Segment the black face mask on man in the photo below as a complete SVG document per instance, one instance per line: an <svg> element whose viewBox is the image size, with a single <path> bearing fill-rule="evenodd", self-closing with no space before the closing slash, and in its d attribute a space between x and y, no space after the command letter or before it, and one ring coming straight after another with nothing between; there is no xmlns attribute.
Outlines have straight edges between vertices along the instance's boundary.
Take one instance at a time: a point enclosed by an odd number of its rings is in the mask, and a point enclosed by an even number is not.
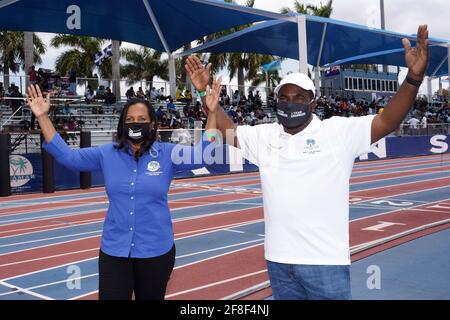
<svg viewBox="0 0 450 320"><path fill-rule="evenodd" d="M290 103L282 101L277 102L277 118L281 125L288 129L293 129L298 128L306 124L310 120L312 113L311 109L310 104L306 104Z"/></svg>
<svg viewBox="0 0 450 320"><path fill-rule="evenodd" d="M143 142L147 140L149 138L150 134L150 123L125 123L125 134L127 138L130 142L138 144Z"/></svg>

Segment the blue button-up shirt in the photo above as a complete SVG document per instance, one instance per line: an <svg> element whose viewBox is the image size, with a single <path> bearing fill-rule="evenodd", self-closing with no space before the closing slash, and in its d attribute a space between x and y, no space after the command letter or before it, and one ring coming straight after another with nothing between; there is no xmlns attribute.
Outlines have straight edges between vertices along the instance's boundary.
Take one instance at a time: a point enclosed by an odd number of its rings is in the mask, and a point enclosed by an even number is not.
<svg viewBox="0 0 450 320"><path fill-rule="evenodd" d="M73 170L85 172L92 171L103 171L106 191L109 199L109 206L103 228L101 247L102 251L109 255L119 257L148 258L163 255L171 249L174 243L174 237L170 211L168 205L168 193L172 178L176 172L197 169L205 166L205 160L202 156L202 150L212 150L210 159L205 159L209 164L214 155L214 147L208 146L206 142L195 147L188 147L165 143L155 142L150 151L145 154L137 161L131 153L114 148L114 143L106 144L101 146L71 150L57 132L50 143L43 142L43 148L53 156L56 161ZM179 159L172 161L172 150L177 147L174 153L186 160L180 163Z"/></svg>

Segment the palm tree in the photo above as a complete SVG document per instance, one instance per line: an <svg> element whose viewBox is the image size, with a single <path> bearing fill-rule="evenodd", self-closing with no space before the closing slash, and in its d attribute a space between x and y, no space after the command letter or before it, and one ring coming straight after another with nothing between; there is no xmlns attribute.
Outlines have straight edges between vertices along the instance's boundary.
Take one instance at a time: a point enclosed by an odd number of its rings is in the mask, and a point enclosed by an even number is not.
<svg viewBox="0 0 450 320"><path fill-rule="evenodd" d="M280 13L285 14L292 13L294 12L300 14L306 14L328 18L331 17L333 10L333 0L329 0L325 5L320 4L320 6L312 5L305 5L301 3L297 0L295 0L294 3L294 8L292 9L288 7L285 7L281 8Z"/></svg>
<svg viewBox="0 0 450 320"><path fill-rule="evenodd" d="M331 17L333 10L333 0L329 0L325 5L320 4L320 6L312 5L308 5L307 7L310 12L311 15L328 18Z"/></svg>
<svg viewBox="0 0 450 320"><path fill-rule="evenodd" d="M288 7L284 7L280 9L280 13L285 14L291 13L294 12L301 14L307 14L308 12L308 7L296 0L294 3L294 10Z"/></svg>
<svg viewBox="0 0 450 320"><path fill-rule="evenodd" d="M272 71L264 72L266 71L260 72L256 71L261 69L259 68L260 69L256 69L248 79L248 81L251 81L251 86L253 87L257 87L261 85L262 84L264 84L268 86L268 88L273 88L277 86L280 82L281 78L278 71ZM267 59L267 63L264 61L262 61L262 65L272 62L270 59ZM268 78L269 83L266 83ZM269 56L264 56L267 57L271 57Z"/></svg>
<svg viewBox="0 0 450 320"><path fill-rule="evenodd" d="M179 65L179 67L177 62L176 65L177 74L180 74L180 78L179 80L182 85L186 85L187 87L187 74L185 69L184 66L188 57L186 56L185 56L181 58L181 65ZM183 48L183 51L186 51L191 49L191 43L187 43Z"/></svg>
<svg viewBox="0 0 450 320"><path fill-rule="evenodd" d="M95 54L103 49L102 47L106 40L92 37L60 34L55 36L51 39L51 46L58 48L65 46L71 48L57 57L55 67L56 71L62 75L67 75L72 68L76 71L78 76L81 77L93 78L93 74L96 66L93 58ZM111 62L109 58L100 66L99 71L100 75L104 78L107 78L111 76Z"/></svg>
<svg viewBox="0 0 450 320"><path fill-rule="evenodd" d="M20 68L24 68L25 59L24 32L12 32L7 31L3 32L0 32L0 56L2 68L4 76L4 87L8 88L10 84L10 71L16 73L20 71ZM33 58L34 63L38 64L42 64L42 55L46 53L46 48L41 38L33 33L33 41L34 45Z"/></svg>
<svg viewBox="0 0 450 320"><path fill-rule="evenodd" d="M113 79L112 83L112 87L114 95L117 97L121 97L120 86L120 81L121 77L120 72L120 53L121 41L116 40L112 40L112 53L113 55L111 61L111 78Z"/></svg>
<svg viewBox="0 0 450 320"><path fill-rule="evenodd" d="M121 70L122 75L128 79L128 83L131 84L141 80L146 80L147 84L151 87L153 86L153 80L155 76L167 81L169 80L168 60L161 60L162 53L155 50L144 47L139 48L141 49L123 49L121 55L127 60L128 64L124 65Z"/></svg>
<svg viewBox="0 0 450 320"><path fill-rule="evenodd" d="M248 81L256 83L260 81L260 74L258 74L258 71L262 65L269 63L277 59L275 56L250 53L228 53L228 62L227 66L229 73L230 79L233 79L236 75L238 79L238 87L239 91L244 91L245 81ZM265 80L265 72L264 74L264 82ZM256 85L252 83L252 86Z"/></svg>

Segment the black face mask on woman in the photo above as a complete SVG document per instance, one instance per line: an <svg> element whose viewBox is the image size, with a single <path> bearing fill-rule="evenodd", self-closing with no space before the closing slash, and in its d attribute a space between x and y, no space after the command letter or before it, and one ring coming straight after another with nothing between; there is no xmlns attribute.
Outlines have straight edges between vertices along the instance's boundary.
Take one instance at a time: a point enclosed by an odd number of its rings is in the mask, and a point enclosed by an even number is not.
<svg viewBox="0 0 450 320"><path fill-rule="evenodd" d="M149 138L150 134L150 123L125 123L125 134L127 138L130 142L139 144L145 141Z"/></svg>
<svg viewBox="0 0 450 320"><path fill-rule="evenodd" d="M289 129L293 129L298 128L306 124L310 120L312 113L310 106L310 104L303 104L283 102L277 102L277 116L278 120L285 128Z"/></svg>

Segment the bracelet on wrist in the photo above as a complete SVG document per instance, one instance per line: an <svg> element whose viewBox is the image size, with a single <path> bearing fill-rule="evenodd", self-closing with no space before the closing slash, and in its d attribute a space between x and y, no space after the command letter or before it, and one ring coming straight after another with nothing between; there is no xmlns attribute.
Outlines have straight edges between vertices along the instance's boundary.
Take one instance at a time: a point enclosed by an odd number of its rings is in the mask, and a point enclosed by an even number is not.
<svg viewBox="0 0 450 320"><path fill-rule="evenodd" d="M406 77L406 82L411 85L416 86L414 87L420 88L420 87L422 84L423 80L419 81L420 80L416 80L409 76Z"/></svg>

